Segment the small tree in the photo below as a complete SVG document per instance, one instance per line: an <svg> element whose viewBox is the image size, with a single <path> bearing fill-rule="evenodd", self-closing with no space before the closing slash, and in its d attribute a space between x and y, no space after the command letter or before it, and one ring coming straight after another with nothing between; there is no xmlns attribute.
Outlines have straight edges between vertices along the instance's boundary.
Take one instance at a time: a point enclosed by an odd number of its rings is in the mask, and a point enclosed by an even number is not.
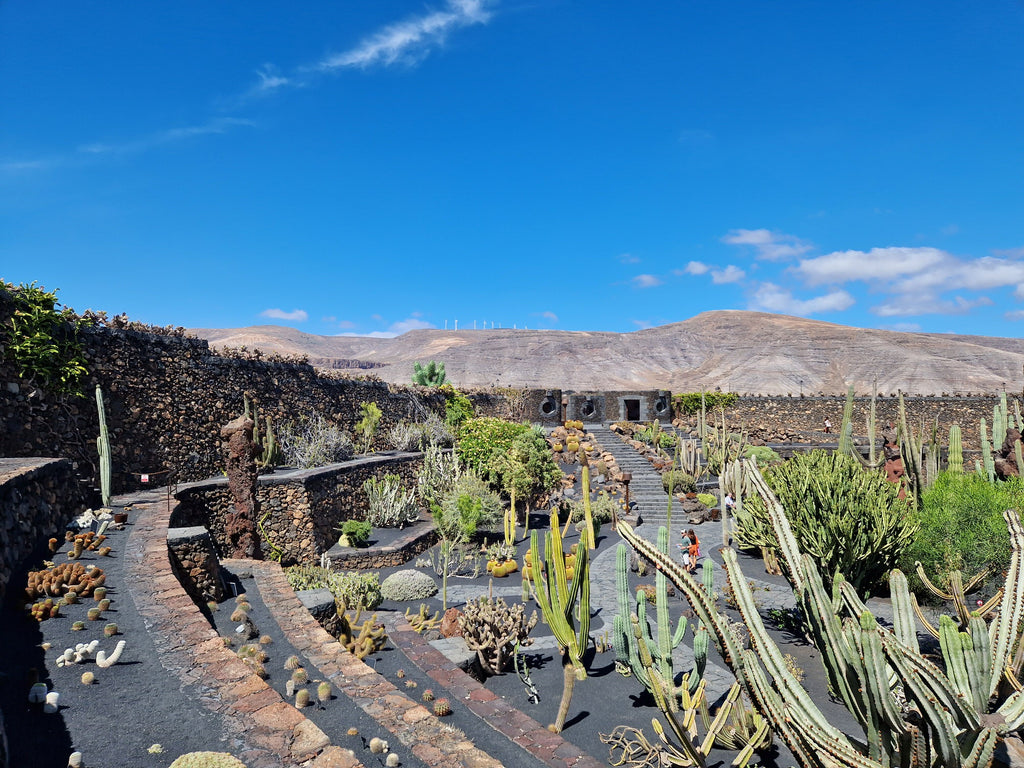
<svg viewBox="0 0 1024 768"><path fill-rule="evenodd" d="M382 412L378 405L374 402L364 402L360 404L360 411L362 418L355 424L355 431L360 441L360 448L362 453L368 453L370 449L372 442L380 423Z"/></svg>
<svg viewBox="0 0 1024 768"><path fill-rule="evenodd" d="M528 524L530 508L537 498L553 488L562 477L562 473L552 456L550 448L542 433L536 429L528 429L514 439L508 452L501 457L504 461L499 473L505 489L510 494L510 520L506 527L506 543L514 543L517 514L516 506L519 499L525 502L525 517Z"/></svg>

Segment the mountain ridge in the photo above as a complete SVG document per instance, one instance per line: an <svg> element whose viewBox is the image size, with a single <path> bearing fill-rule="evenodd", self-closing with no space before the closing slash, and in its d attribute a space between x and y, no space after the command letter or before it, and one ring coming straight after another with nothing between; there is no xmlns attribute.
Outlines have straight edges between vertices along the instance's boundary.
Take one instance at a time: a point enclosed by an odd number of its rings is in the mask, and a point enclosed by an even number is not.
<svg viewBox="0 0 1024 768"><path fill-rule="evenodd" d="M843 393L851 382L858 392L869 392L876 381L880 393L902 391L915 394L986 392L1019 388L1024 368L1024 340L1004 337L864 329L805 318L739 310L715 310L669 324L629 332L504 329L468 330L417 329L393 338L315 335L285 326L255 326L233 329L189 329L192 334L208 340L213 348L244 346L267 353L307 356L318 367L359 370L372 367L372 373L391 383L410 383L413 362L444 361L449 379L459 387L505 386L583 390L670 389L674 391L723 390L754 394Z"/></svg>

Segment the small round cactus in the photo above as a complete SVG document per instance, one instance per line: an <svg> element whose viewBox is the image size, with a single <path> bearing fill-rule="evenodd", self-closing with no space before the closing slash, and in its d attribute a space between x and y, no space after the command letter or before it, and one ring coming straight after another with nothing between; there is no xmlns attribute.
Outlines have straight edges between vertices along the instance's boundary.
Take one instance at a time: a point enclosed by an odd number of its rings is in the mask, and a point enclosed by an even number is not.
<svg viewBox="0 0 1024 768"><path fill-rule="evenodd" d="M110 599L105 598L98 602L97 606L101 611L105 611L109 609L111 603Z"/></svg>
<svg viewBox="0 0 1024 768"><path fill-rule="evenodd" d="M295 699L295 706L300 709L309 705L310 701L310 695L308 689L302 688L296 692Z"/></svg>
<svg viewBox="0 0 1024 768"><path fill-rule="evenodd" d="M443 717L452 714L451 704L447 698L441 698L434 701L433 710L434 714L439 717Z"/></svg>
<svg viewBox="0 0 1024 768"><path fill-rule="evenodd" d="M408 689L414 689L418 686L417 685L416 681L412 680L407 680L405 683L405 687Z"/></svg>
<svg viewBox="0 0 1024 768"><path fill-rule="evenodd" d="M93 607L95 608L90 608L87 612L87 616L88 620L92 621L96 621L100 619L102 612L98 607Z"/></svg>
<svg viewBox="0 0 1024 768"><path fill-rule="evenodd" d="M93 591L94 600L98 602L106 598L107 588L101 586L97 586Z"/></svg>
<svg viewBox="0 0 1024 768"><path fill-rule="evenodd" d="M219 608L218 602L211 600L207 602L207 607L210 612L217 612Z"/></svg>
<svg viewBox="0 0 1024 768"><path fill-rule="evenodd" d="M81 681L83 685L92 685L95 681L95 677L94 673L90 672L84 672L81 677Z"/></svg>
<svg viewBox="0 0 1024 768"><path fill-rule="evenodd" d="M292 655L285 661L284 668L290 670L294 670L299 668L301 664L299 657L295 655Z"/></svg>
<svg viewBox="0 0 1024 768"><path fill-rule="evenodd" d="M359 733L358 729L354 727L350 727L347 731L347 735L350 736L357 736L360 734Z"/></svg>
<svg viewBox="0 0 1024 768"><path fill-rule="evenodd" d="M422 694L422 700L428 703L434 701L435 697L434 693L432 689L425 689Z"/></svg>
<svg viewBox="0 0 1024 768"><path fill-rule="evenodd" d="M372 737L369 743L369 746L371 753L378 754L382 754L387 752L389 748L388 742L378 737Z"/></svg>
<svg viewBox="0 0 1024 768"><path fill-rule="evenodd" d="M323 704L330 700L332 695L332 688L329 682L324 681L319 684L317 688L317 698L320 703Z"/></svg>
<svg viewBox="0 0 1024 768"><path fill-rule="evenodd" d="M300 667L293 671L291 680L297 685L305 685L308 681L308 673L304 668Z"/></svg>
<svg viewBox="0 0 1024 768"><path fill-rule="evenodd" d="M247 617L247 613L240 608L236 608L232 613L230 617L230 621L235 622L244 622Z"/></svg>
<svg viewBox="0 0 1024 768"><path fill-rule="evenodd" d="M385 766L388 768L396 768L400 765L400 761L396 753L389 753L385 761Z"/></svg>
<svg viewBox="0 0 1024 768"><path fill-rule="evenodd" d="M74 631L79 631L84 630L86 624L82 621L76 621L72 623L71 628Z"/></svg>
<svg viewBox="0 0 1024 768"><path fill-rule="evenodd" d="M259 643L262 645L268 645L273 643L273 639L268 635L262 635L259 639Z"/></svg>
<svg viewBox="0 0 1024 768"><path fill-rule="evenodd" d="M111 637L118 634L118 627L116 623L107 623L104 628L104 633L105 637Z"/></svg>
<svg viewBox="0 0 1024 768"><path fill-rule="evenodd" d="M403 679L406 675L404 669L398 669L396 673L396 677L400 679Z"/></svg>

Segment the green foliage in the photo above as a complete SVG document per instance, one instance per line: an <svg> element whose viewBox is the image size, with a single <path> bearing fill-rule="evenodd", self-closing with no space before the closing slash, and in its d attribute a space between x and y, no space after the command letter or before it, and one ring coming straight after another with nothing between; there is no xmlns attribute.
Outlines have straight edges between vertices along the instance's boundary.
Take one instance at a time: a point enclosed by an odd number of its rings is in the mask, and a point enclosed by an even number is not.
<svg viewBox="0 0 1024 768"><path fill-rule="evenodd" d="M678 442L678 438L672 433L662 430L657 422L653 422L649 425L637 427L633 433L633 438L648 445L653 445L664 450L673 450L676 446Z"/></svg>
<svg viewBox="0 0 1024 768"><path fill-rule="evenodd" d="M708 508L712 508L718 506L718 500L715 495L707 493L698 493L697 499Z"/></svg>
<svg viewBox="0 0 1024 768"><path fill-rule="evenodd" d="M403 490L401 476L394 474L386 474L382 478L370 477L363 484L363 490L367 494L368 504L367 520L373 527L402 527L417 520L419 515L413 490Z"/></svg>
<svg viewBox="0 0 1024 768"><path fill-rule="evenodd" d="M596 528L611 522L617 512L622 510L620 504L604 491L600 491L591 502L591 515ZM570 510L571 520L575 523L585 519L585 507L583 499L571 501Z"/></svg>
<svg viewBox="0 0 1024 768"><path fill-rule="evenodd" d="M456 450L461 462L465 467L474 471L498 488L504 487L504 471L508 463L506 456L511 451L515 439L531 429L527 425L513 423L493 417L481 417L467 420L460 428Z"/></svg>
<svg viewBox="0 0 1024 768"><path fill-rule="evenodd" d="M563 475L553 457L549 445L539 429L530 428L515 437L508 452L497 457L498 471L500 475L503 488L518 499L525 500L529 506L534 499L552 489L561 479Z"/></svg>
<svg viewBox="0 0 1024 768"><path fill-rule="evenodd" d="M361 607L370 610L377 608L382 600L381 590L378 576L375 572L363 573L352 571L343 573L315 565L295 565L284 570L289 584L296 591L326 588L330 590L336 601L344 606L343 610Z"/></svg>
<svg viewBox="0 0 1024 768"><path fill-rule="evenodd" d="M858 461L844 454L813 451L764 470L764 479L785 510L801 550L817 561L828 586L838 571L857 589L866 592L877 591L878 586L912 540L920 525L910 502L899 497L899 487L887 481L880 472L863 469ZM736 516L736 537L742 546L763 548L778 553L778 545L765 501L756 495L745 499Z"/></svg>
<svg viewBox="0 0 1024 768"><path fill-rule="evenodd" d="M748 444L743 448L743 458L756 458L759 467L764 468L772 464L776 464L782 461L782 457L774 450L768 446L756 446Z"/></svg>
<svg viewBox="0 0 1024 768"><path fill-rule="evenodd" d="M382 412L378 405L374 402L361 402L360 407L361 418L355 425L355 432L360 441L360 449L363 454L369 452L372 442L380 423Z"/></svg>
<svg viewBox="0 0 1024 768"><path fill-rule="evenodd" d="M445 365L443 362L438 362L431 360L426 366L422 366L419 362L414 362L414 371L412 377L412 383L417 385L435 387L439 387L444 384L446 380Z"/></svg>
<svg viewBox="0 0 1024 768"><path fill-rule="evenodd" d="M341 535L347 540L350 546L355 547L360 547L364 546L368 540L373 527L369 522L350 519L344 522L340 528Z"/></svg>
<svg viewBox="0 0 1024 768"><path fill-rule="evenodd" d="M479 528L490 529L496 527L503 517L503 506L501 500L485 481L473 472L466 471L462 473L443 493L437 502L431 502L431 510L439 535L444 538L458 542L467 540Z"/></svg>
<svg viewBox="0 0 1024 768"><path fill-rule="evenodd" d="M674 494L685 493L694 493L697 489L696 480L690 475L680 470L670 470L662 474L662 482L665 492Z"/></svg>
<svg viewBox="0 0 1024 768"><path fill-rule="evenodd" d="M735 404L738 398L737 393L717 392L693 392L691 393L677 393L672 396L672 402L675 413L682 415L692 415L702 412L702 394L706 409L710 411L728 408Z"/></svg>
<svg viewBox="0 0 1024 768"><path fill-rule="evenodd" d="M453 433L457 433L463 424L468 420L474 418L475 410L471 401L456 390L449 382L440 386L440 390L445 398L445 421L448 427Z"/></svg>
<svg viewBox="0 0 1024 768"><path fill-rule="evenodd" d="M82 395L82 385L87 372L85 356L78 334L81 329L92 325L92 321L79 317L68 307L59 308L56 291L49 292L35 282L16 286L0 281L0 289L8 292L13 300L14 308L13 314L3 329L6 342L5 355L12 361L20 376L56 394Z"/></svg>
<svg viewBox="0 0 1024 768"><path fill-rule="evenodd" d="M1004 484L993 484L975 474L959 474L954 471L941 472L935 483L923 493L920 514L921 528L901 558L901 569L908 573L913 586L920 588L913 563L920 561L929 577L940 587L948 587L948 573L960 569L968 578L988 566L997 574L1006 570L1010 557L1009 535L1002 514L1008 508L1020 509L1024 498L1024 481L1017 479Z"/></svg>

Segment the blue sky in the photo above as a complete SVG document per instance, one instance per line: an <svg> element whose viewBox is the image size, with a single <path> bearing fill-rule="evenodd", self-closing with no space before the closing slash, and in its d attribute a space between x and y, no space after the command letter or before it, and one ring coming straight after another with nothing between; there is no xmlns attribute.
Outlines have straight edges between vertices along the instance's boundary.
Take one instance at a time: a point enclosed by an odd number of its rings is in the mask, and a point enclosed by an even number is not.
<svg viewBox="0 0 1024 768"><path fill-rule="evenodd" d="M709 309L757 309L865 327L1017 336L1024 327L1024 8L1021 2L544 2L493 0L278 2L259 0L36 3L0 2L0 278L58 288L63 302L161 324L224 328L276 322L314 333L393 334L420 327L489 326L625 331L682 320Z"/></svg>

